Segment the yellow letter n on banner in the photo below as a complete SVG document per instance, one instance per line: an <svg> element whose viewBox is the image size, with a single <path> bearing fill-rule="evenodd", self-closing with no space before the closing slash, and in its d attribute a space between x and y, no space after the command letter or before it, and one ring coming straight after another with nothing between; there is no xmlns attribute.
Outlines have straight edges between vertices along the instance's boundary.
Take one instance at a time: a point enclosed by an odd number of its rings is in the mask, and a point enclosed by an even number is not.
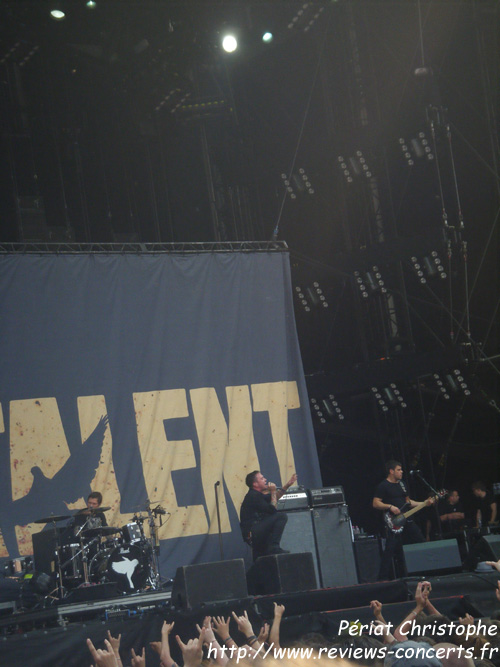
<svg viewBox="0 0 500 667"><path fill-rule="evenodd" d="M159 539L174 538L184 536L206 534L208 526L203 505L191 505L187 507L179 507L171 474L175 470L195 468L196 464L192 440L182 440L176 441L167 439L164 423L165 420L188 417L188 409L185 389L167 390L133 393L139 445L145 482L149 500L161 503L170 514L170 518L159 531Z"/></svg>

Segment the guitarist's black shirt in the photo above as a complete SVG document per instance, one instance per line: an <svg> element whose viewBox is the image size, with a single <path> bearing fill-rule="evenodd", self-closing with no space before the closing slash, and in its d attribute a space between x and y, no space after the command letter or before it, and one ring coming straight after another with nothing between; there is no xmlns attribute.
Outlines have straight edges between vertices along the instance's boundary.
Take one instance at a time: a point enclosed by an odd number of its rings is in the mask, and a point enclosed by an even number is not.
<svg viewBox="0 0 500 667"><path fill-rule="evenodd" d="M383 503L390 504L399 508L400 509L406 504L406 500L408 493L404 484L402 481L394 482L390 482L386 479L377 485L374 495L377 498L381 499Z"/></svg>

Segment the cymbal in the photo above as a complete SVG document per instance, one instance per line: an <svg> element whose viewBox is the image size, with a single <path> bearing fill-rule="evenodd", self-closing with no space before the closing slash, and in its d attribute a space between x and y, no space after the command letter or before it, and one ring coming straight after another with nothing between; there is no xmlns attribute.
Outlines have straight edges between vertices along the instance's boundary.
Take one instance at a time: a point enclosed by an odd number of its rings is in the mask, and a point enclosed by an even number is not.
<svg viewBox="0 0 500 667"><path fill-rule="evenodd" d="M86 512L90 514L94 514L100 512L104 512L108 511L112 508L110 507L101 507L93 509L91 509L87 507L75 510L75 514L80 514Z"/></svg>
<svg viewBox="0 0 500 667"><path fill-rule="evenodd" d="M116 527L104 526L96 528L91 528L83 531L82 534L85 538L90 538L94 537L114 534L121 531L121 529Z"/></svg>
<svg viewBox="0 0 500 667"><path fill-rule="evenodd" d="M61 521L70 518L70 515L51 515L51 516L39 519L34 521L34 523L45 523Z"/></svg>

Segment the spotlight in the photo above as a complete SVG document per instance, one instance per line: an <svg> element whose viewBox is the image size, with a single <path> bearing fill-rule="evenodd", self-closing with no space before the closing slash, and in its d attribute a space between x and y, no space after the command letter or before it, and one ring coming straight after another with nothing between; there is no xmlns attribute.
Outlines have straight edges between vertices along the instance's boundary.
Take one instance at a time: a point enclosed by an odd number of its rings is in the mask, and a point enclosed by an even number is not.
<svg viewBox="0 0 500 667"><path fill-rule="evenodd" d="M266 43L270 43L273 39L273 34L270 32L265 32L262 37L262 41Z"/></svg>
<svg viewBox="0 0 500 667"><path fill-rule="evenodd" d="M285 173L281 173L281 178L286 189L289 194L290 198L294 200L297 199L297 195L307 193L310 195L314 195L315 191L310 179L302 166L297 172L293 173L289 176Z"/></svg>
<svg viewBox="0 0 500 667"><path fill-rule="evenodd" d="M227 53L231 53L236 50L238 45L236 37L234 35L228 34L223 37L222 42L222 47Z"/></svg>
<svg viewBox="0 0 500 667"><path fill-rule="evenodd" d="M310 312L312 308L319 307L328 308L329 305L323 292L318 282L314 281L311 286L303 288L299 286L295 287L297 298L304 308L306 312Z"/></svg>
<svg viewBox="0 0 500 667"><path fill-rule="evenodd" d="M366 289L366 287L360 275L359 271L354 271L354 273L355 281L359 288L361 294L363 298L368 298L368 293Z"/></svg>
<svg viewBox="0 0 500 667"><path fill-rule="evenodd" d="M65 17L65 12L60 9L54 9L50 11L50 13L51 17L55 20L59 21L64 19Z"/></svg>
<svg viewBox="0 0 500 667"><path fill-rule="evenodd" d="M94 9L97 5L96 1L94 0L87 0L86 5L86 7L90 9Z"/></svg>
<svg viewBox="0 0 500 667"><path fill-rule="evenodd" d="M387 412L389 409L383 397L379 390L376 386L372 386L371 389L373 396L377 403L377 407L383 412Z"/></svg>
<svg viewBox="0 0 500 667"><path fill-rule="evenodd" d="M414 166L414 159L420 159L425 157L429 160L433 160L434 156L429 146L429 142L424 132L420 131L417 136L413 138L408 142L402 137L399 138L399 144L403 155L409 166Z"/></svg>
<svg viewBox="0 0 500 667"><path fill-rule="evenodd" d="M444 385L444 383L442 379L438 373L434 373L433 378L441 395L445 400L449 400L450 398L450 394L449 394L447 389Z"/></svg>
<svg viewBox="0 0 500 667"><path fill-rule="evenodd" d="M343 421L345 417L340 407L338 402L333 394L329 394L329 396L324 398L310 398L311 403L312 415L319 419L320 423L324 424L328 421Z"/></svg>

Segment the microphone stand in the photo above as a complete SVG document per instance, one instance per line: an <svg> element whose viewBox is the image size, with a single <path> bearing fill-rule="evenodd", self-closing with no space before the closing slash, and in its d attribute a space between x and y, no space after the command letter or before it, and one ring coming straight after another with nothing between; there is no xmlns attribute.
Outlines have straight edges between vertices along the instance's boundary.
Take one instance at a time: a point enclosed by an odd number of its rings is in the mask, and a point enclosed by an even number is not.
<svg viewBox="0 0 500 667"><path fill-rule="evenodd" d="M219 544L221 560L224 560L224 556L222 538L221 521L220 517L220 513L218 493L218 488L220 485L220 481L217 481L214 485L214 489L216 505L217 518L218 524Z"/></svg>
<svg viewBox="0 0 500 667"><path fill-rule="evenodd" d="M439 496L439 492L421 475L420 471L417 470L413 471L413 476L419 479L429 491L431 491L434 496ZM438 509L436 504L434 504L434 510L437 522L438 528L438 534L440 539L443 539L442 527L441 522L439 516Z"/></svg>

